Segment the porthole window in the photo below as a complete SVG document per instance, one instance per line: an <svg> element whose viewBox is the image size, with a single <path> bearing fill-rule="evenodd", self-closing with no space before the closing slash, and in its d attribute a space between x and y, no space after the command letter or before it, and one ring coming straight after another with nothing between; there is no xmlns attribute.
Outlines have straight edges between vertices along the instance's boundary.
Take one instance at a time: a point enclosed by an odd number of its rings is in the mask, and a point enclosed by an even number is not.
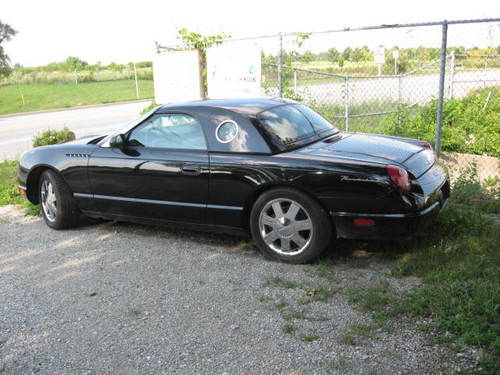
<svg viewBox="0 0 500 375"><path fill-rule="evenodd" d="M237 123L231 120L226 120L219 124L216 130L216 137L219 142L224 143L228 143L230 142L237 136L238 132L238 127Z"/></svg>

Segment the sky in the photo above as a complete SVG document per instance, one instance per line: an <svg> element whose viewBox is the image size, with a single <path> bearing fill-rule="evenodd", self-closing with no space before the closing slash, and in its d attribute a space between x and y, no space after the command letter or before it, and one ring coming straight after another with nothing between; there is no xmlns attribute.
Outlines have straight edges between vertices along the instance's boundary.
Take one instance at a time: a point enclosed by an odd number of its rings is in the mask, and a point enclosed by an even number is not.
<svg viewBox="0 0 500 375"><path fill-rule="evenodd" d="M183 27L206 34L229 33L233 38L296 31L303 32L329 30L357 26L442 20L500 17L500 1L486 0L465 1L461 0L430 0L408 1L377 0L369 1L350 0L341 2L333 0L282 1L258 0L247 1L227 0L140 1L90 0L76 2L67 0L0 0L0 20L13 26L19 33L4 46L13 63L19 63L25 66L35 66L63 60L70 55L77 56L90 63L100 61L104 63L152 60L154 52L154 41L166 45L176 44L176 31ZM300 48L314 51L325 50L331 46L395 44L440 46L439 27L425 30L402 30L387 32L344 33L313 37ZM468 26L449 31L451 42L456 41L461 44L480 45L492 43L500 46L500 22L488 28ZM275 41L264 41L263 49L273 49L276 45ZM287 40L285 46L292 44L292 40Z"/></svg>

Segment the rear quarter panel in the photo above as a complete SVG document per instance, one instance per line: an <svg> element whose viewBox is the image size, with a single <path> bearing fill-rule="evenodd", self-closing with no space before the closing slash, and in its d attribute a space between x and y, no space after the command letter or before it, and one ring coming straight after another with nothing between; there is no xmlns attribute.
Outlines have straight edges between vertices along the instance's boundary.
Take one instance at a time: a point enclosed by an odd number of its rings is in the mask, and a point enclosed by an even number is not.
<svg viewBox="0 0 500 375"><path fill-rule="evenodd" d="M242 210L229 213L211 209L208 219L218 224L232 226L240 225L245 226L245 221L253 202L262 191L277 186L285 186L295 188L308 194L319 202L329 212L354 212L399 213L409 207L394 190L382 166L361 162L317 158L291 157L287 154L269 155L253 155L210 153L210 164L209 205L240 207Z"/></svg>

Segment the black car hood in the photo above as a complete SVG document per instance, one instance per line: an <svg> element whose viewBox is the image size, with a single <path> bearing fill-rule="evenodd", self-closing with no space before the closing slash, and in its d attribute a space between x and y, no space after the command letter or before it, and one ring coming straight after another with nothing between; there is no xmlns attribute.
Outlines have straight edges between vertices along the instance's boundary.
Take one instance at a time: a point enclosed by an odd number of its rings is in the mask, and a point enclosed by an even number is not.
<svg viewBox="0 0 500 375"><path fill-rule="evenodd" d="M415 176L419 176L434 163L433 153L417 144L417 140L380 135L340 133L334 136L294 151L295 153L309 156L325 158L348 159L381 164L397 163L405 166Z"/></svg>

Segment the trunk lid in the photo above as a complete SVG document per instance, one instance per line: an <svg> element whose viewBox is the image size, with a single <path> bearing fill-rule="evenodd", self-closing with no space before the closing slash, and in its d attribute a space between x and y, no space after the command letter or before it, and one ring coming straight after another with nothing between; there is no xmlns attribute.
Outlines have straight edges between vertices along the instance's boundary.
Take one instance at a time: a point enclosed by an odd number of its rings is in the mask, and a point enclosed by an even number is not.
<svg viewBox="0 0 500 375"><path fill-rule="evenodd" d="M434 155L432 151L424 148L418 144L416 140L389 136L364 134L341 134L313 144L300 150L300 151L311 155L325 157L337 157L377 162L386 164L397 163L403 165L413 176L418 177L427 171L434 163Z"/></svg>

